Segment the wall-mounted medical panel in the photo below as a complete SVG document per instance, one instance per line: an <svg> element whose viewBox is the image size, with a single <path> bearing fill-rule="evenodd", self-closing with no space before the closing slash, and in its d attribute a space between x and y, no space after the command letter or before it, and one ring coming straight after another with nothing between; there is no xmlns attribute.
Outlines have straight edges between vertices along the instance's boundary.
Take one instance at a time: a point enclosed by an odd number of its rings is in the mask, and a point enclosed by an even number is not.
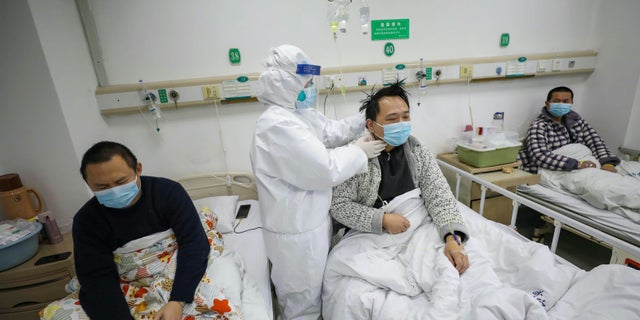
<svg viewBox="0 0 640 320"><path fill-rule="evenodd" d="M314 82L323 94L327 92L343 93L357 91L370 91L374 86L378 88L398 79L402 80L410 87L418 85L421 74L423 75L422 84L433 85L482 81L510 80L515 79L581 73L590 73L595 70L597 59L597 51L582 51L489 57L428 61L416 61L404 63L346 66L339 68L322 68L321 75L314 78ZM165 89L167 93L175 89L179 94L179 98L164 103L158 102L158 106L163 109L199 106L217 103L224 104L255 101L256 83L260 73L223 76L217 77L144 83L144 88L158 97L158 89ZM98 87L96 91L96 99L103 115L143 112L147 110L148 106L144 99L146 95L142 85L138 83Z"/></svg>

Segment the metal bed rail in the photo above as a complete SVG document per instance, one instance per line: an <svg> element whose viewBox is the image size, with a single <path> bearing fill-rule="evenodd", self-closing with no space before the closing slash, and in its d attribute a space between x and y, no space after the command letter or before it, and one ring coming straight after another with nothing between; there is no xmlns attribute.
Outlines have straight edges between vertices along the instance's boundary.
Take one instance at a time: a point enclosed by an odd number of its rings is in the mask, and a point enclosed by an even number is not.
<svg viewBox="0 0 640 320"><path fill-rule="evenodd" d="M515 225L517 217L518 205L522 204L538 212L554 219L554 231L551 246L551 251L555 253L563 224L568 225L580 231L603 241L613 246L636 256L640 256L640 247L634 245L602 231L563 215L553 210L510 191L492 183L481 179L467 172L449 164L439 159L435 159L441 167L456 173L456 189L454 193L457 199L459 192L460 179L463 177L481 185L481 198L479 214L483 216L485 198L487 189L490 189L512 200L513 207L510 227L515 229Z"/></svg>
<svg viewBox="0 0 640 320"><path fill-rule="evenodd" d="M631 161L639 161L640 153L640 149L631 148L629 147L621 146L618 148L620 152L629 156Z"/></svg>

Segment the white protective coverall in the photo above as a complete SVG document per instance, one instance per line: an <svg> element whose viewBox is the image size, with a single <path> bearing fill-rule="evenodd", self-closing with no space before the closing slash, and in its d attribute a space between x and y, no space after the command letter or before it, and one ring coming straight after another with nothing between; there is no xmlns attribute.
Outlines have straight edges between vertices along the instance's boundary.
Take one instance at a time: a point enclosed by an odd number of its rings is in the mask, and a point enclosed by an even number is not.
<svg viewBox="0 0 640 320"><path fill-rule="evenodd" d="M272 264L271 278L275 286L282 319L318 319L321 313L321 294L323 275L330 244L332 224L329 212L333 187L347 180L365 167L368 159L362 149L353 144L344 145L364 132L365 120L363 115L357 115L340 121L330 120L314 108L304 109L295 109L295 100L312 76L296 74L296 64L313 63L299 48L289 45L283 45L272 49L258 82L257 97L268 108L257 120L250 156L259 196L264 237L267 254Z"/></svg>

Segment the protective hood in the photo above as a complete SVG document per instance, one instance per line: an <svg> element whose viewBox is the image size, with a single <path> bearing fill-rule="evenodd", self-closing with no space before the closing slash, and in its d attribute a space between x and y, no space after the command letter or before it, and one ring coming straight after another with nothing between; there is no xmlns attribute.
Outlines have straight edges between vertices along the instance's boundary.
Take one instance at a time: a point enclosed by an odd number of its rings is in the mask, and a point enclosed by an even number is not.
<svg viewBox="0 0 640 320"><path fill-rule="evenodd" d="M296 69L298 64L313 64L310 58L300 49L292 45L282 45L275 48L270 49L270 53L264 64L266 69L260 76L257 85L257 96L258 100L267 105L275 105L291 109L295 109L295 102L300 91L304 88L306 84L313 77L310 75L304 75L296 74Z"/></svg>

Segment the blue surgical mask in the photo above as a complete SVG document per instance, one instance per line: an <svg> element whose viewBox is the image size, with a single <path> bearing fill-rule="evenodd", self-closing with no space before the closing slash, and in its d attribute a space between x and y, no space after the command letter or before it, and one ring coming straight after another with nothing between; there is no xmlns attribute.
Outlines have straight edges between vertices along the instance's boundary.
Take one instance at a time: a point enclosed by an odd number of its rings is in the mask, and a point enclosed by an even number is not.
<svg viewBox="0 0 640 320"><path fill-rule="evenodd" d="M137 184L137 174L136 178L132 181L128 183L108 189L100 191L94 192L97 199L101 204L107 207L119 209L129 206L133 200L137 195L139 191Z"/></svg>
<svg viewBox="0 0 640 320"><path fill-rule="evenodd" d="M561 117L567 114L571 110L572 106L572 104L564 103L551 103L550 102L549 113L556 117Z"/></svg>
<svg viewBox="0 0 640 320"><path fill-rule="evenodd" d="M411 123L407 121L382 125L374 121L378 125L382 127L384 131L384 136L380 138L390 145L395 147L404 144L407 140L411 132Z"/></svg>
<svg viewBox="0 0 640 320"><path fill-rule="evenodd" d="M310 85L309 87L303 89L299 94L296 101L296 109L306 109L314 107L316 103L317 99L317 92L314 86Z"/></svg>

